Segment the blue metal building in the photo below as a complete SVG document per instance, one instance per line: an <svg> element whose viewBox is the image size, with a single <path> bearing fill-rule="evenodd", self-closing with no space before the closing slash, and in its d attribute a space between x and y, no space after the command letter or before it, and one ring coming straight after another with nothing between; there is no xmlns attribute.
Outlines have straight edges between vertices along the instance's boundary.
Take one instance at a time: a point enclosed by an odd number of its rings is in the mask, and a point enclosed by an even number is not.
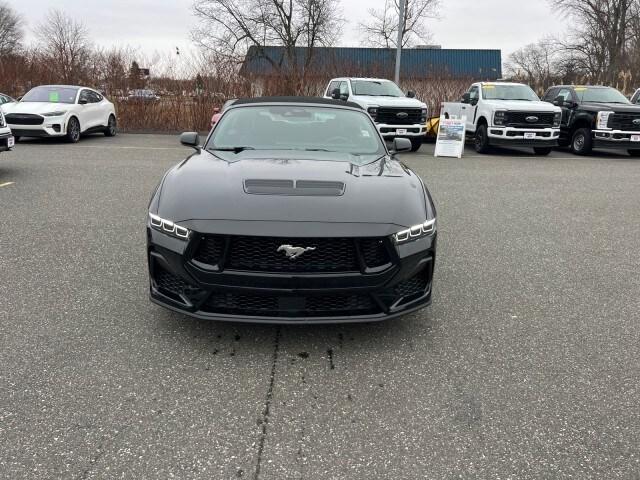
<svg viewBox="0 0 640 480"><path fill-rule="evenodd" d="M312 74L336 76L390 76L395 66L395 49L336 47L316 47L309 61L308 56L308 48L298 47L287 53L284 47L272 46L260 47L252 46L247 53L241 69L241 75L270 76L291 69L291 63L297 64L297 69L305 69ZM501 78L502 72L501 50L457 49L419 48L407 48L402 50L401 76L416 78L442 77L492 81Z"/></svg>

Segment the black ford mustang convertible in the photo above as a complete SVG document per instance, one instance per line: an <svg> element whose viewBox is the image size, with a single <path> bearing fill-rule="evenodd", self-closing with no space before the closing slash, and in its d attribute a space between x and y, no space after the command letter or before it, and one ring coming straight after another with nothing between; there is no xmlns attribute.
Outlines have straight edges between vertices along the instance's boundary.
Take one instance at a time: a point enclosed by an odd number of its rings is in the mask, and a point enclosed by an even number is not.
<svg viewBox="0 0 640 480"><path fill-rule="evenodd" d="M407 139L396 139L389 151L370 116L356 104L325 99L280 97L239 100L227 109L202 146L196 133L183 133L181 141L197 151L165 174L150 201L147 230L151 301L170 309L204 319L282 323L318 323L376 321L398 316L430 304L436 248L436 211L428 190L419 177L394 157L396 152L410 150L411 144Z"/></svg>

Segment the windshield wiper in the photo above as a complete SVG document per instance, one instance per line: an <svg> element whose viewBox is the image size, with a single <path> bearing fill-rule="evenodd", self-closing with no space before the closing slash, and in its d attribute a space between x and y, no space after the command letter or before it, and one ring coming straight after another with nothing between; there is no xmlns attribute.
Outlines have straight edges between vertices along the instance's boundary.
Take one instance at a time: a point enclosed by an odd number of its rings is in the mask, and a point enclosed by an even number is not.
<svg viewBox="0 0 640 480"><path fill-rule="evenodd" d="M256 150L255 147L247 146L240 146L236 147L232 147L212 148L206 150L211 151L219 151L232 152L236 154L246 150Z"/></svg>

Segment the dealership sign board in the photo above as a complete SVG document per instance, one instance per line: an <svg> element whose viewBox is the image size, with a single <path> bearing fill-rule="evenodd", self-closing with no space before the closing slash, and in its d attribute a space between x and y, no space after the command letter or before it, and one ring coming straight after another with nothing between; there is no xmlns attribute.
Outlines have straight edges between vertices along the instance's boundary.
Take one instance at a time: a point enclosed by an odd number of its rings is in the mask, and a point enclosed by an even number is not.
<svg viewBox="0 0 640 480"><path fill-rule="evenodd" d="M464 150L465 140L465 134L466 116L461 119L446 119L441 115L436 145L434 156L453 157L461 158Z"/></svg>

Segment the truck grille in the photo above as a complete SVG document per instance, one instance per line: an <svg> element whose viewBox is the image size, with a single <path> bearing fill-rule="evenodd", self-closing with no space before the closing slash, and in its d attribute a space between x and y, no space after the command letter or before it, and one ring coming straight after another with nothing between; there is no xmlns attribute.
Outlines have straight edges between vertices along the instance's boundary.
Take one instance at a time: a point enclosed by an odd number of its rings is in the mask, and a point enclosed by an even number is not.
<svg viewBox="0 0 640 480"><path fill-rule="evenodd" d="M274 294L246 294L214 292L209 298L203 308L212 312L236 315L265 316L290 317L298 316L307 317L315 317L349 315L362 315L380 313L380 308L369 295L355 294L314 295L304 296L286 296Z"/></svg>
<svg viewBox="0 0 640 480"><path fill-rule="evenodd" d="M297 238L275 237L206 235L200 238L193 257L196 261L223 269L258 272L289 273L326 273L359 272L365 267L372 268L381 267L391 263L387 238ZM309 249L295 259L289 258L284 250L279 248L284 245ZM229 243L225 253L225 241Z"/></svg>
<svg viewBox="0 0 640 480"><path fill-rule="evenodd" d="M7 114L6 119L7 123L11 125L39 125L43 124L44 120L42 116L30 114Z"/></svg>
<svg viewBox="0 0 640 480"><path fill-rule="evenodd" d="M528 128L532 129L541 128L549 128L553 126L554 118L554 112L524 112L508 111L505 116L505 124L510 127L521 128ZM537 121L531 122L526 120L530 117L537 117Z"/></svg>
<svg viewBox="0 0 640 480"><path fill-rule="evenodd" d="M377 110L376 120L375 118L376 123L395 125L412 125L422 123L422 109L418 108L392 108L382 107Z"/></svg>
<svg viewBox="0 0 640 480"><path fill-rule="evenodd" d="M615 113L609 117L608 123L608 127L612 129L627 131L640 131L640 120L637 124L633 122L640 119L640 114L629 114Z"/></svg>

